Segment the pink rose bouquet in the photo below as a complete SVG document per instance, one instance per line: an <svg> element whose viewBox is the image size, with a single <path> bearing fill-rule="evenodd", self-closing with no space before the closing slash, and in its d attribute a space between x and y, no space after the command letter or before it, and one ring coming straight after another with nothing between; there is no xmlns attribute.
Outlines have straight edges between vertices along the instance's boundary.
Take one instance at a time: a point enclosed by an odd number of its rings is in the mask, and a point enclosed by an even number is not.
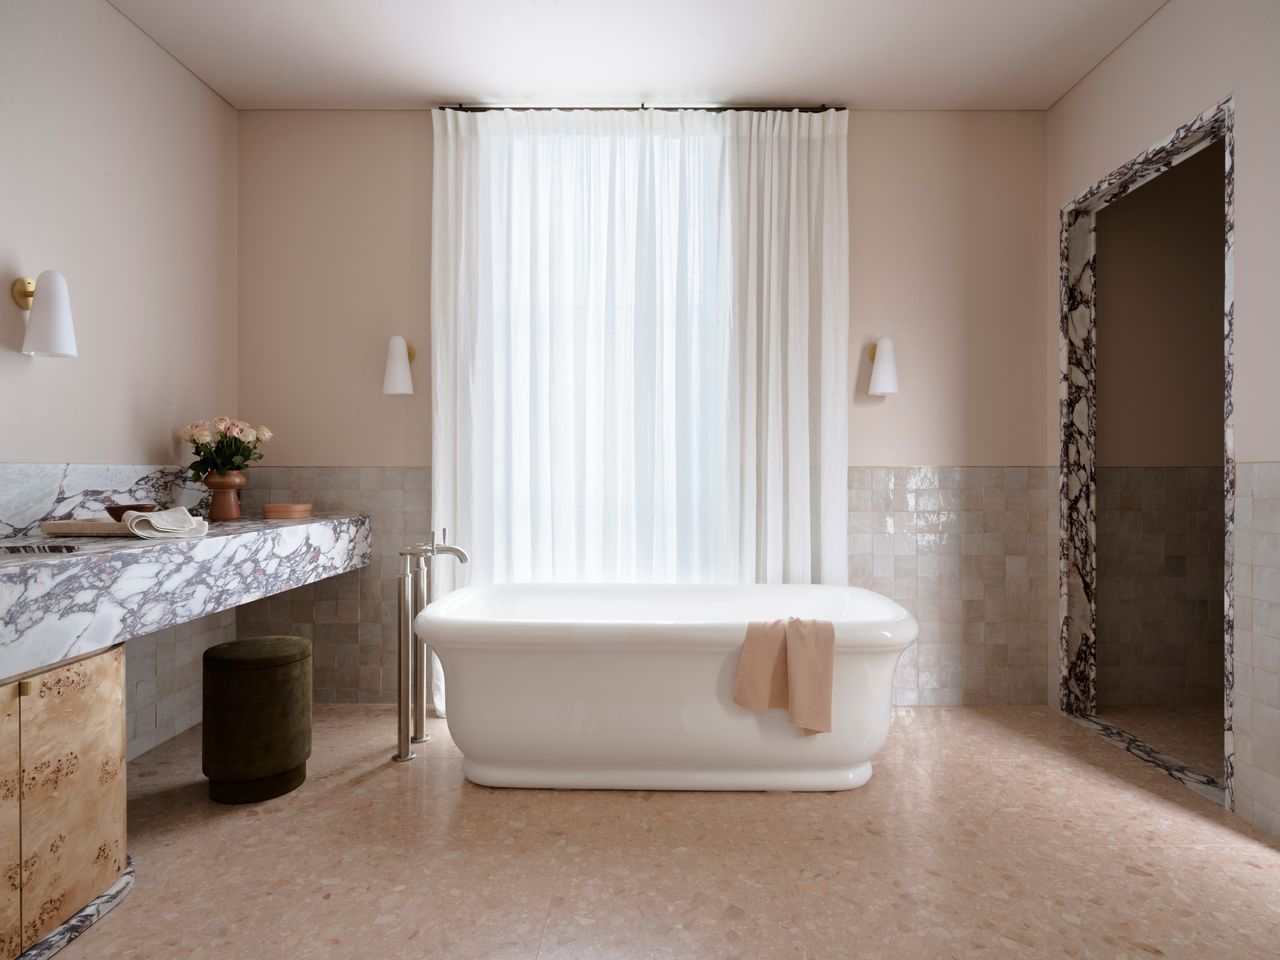
<svg viewBox="0 0 1280 960"><path fill-rule="evenodd" d="M195 458L189 465L192 479L198 481L210 473L224 475L230 471L243 470L253 462L263 458L258 446L272 439L272 431L264 425L254 425L222 416L206 421L196 421L179 430L179 439L192 445Z"/></svg>

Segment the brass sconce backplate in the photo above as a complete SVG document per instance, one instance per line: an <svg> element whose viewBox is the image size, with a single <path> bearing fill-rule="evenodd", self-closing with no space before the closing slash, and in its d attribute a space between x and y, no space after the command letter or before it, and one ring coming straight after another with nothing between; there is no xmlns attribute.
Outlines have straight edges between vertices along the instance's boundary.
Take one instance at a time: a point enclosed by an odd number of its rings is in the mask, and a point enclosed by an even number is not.
<svg viewBox="0 0 1280 960"><path fill-rule="evenodd" d="M31 308L36 287L36 281L32 278L18 278L12 283L11 290L13 298L21 309L29 311Z"/></svg>

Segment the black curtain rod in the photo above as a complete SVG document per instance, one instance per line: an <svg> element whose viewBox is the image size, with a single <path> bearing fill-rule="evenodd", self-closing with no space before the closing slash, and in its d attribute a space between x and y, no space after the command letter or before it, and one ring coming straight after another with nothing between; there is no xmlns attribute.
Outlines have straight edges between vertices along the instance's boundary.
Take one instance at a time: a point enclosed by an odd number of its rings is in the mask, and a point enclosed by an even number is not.
<svg viewBox="0 0 1280 960"><path fill-rule="evenodd" d="M775 112L823 113L831 109L841 113L847 109L842 106L829 106L825 104L818 106L735 106L731 105L702 107L686 106L667 106L655 107L643 103L637 107L607 107L603 106L577 107L475 105L442 105L441 109L475 113L507 110L520 111L624 111L628 112L651 111L673 112L688 110L716 113L733 111L750 112Z"/></svg>

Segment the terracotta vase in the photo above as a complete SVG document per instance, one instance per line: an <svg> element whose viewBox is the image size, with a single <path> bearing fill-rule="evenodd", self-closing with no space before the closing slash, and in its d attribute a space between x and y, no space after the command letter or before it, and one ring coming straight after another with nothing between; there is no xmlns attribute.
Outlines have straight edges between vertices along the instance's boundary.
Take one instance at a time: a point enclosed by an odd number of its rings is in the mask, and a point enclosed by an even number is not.
<svg viewBox="0 0 1280 960"><path fill-rule="evenodd" d="M207 520L215 522L239 519L241 515L239 497L239 491L248 481L242 471L229 471L221 476L215 472L211 472L205 476L203 481L207 488L212 491L212 502Z"/></svg>

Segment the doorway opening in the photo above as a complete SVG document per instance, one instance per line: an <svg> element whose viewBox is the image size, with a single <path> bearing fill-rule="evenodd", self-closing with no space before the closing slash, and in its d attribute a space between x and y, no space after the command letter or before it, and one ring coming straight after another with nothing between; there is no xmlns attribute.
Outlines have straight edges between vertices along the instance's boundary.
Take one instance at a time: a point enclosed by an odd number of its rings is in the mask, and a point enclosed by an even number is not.
<svg viewBox="0 0 1280 960"><path fill-rule="evenodd" d="M1062 222L1062 540L1061 707L1068 713L1207 796L1230 804L1232 761L1233 602L1231 551L1234 486L1231 422L1233 299L1233 109L1228 99L1116 171L1064 208Z"/></svg>

